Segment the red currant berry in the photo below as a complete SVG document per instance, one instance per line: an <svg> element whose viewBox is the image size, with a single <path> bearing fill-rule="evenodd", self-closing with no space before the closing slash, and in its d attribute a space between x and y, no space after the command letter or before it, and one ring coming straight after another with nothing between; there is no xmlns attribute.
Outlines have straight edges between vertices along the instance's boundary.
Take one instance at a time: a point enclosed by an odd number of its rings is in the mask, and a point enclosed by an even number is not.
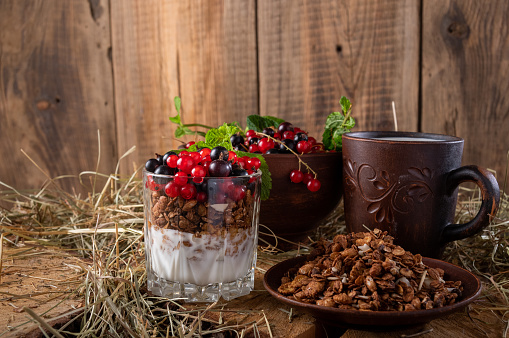
<svg viewBox="0 0 509 338"><path fill-rule="evenodd" d="M277 132L276 132L273 137L276 139L281 140L281 134Z"/></svg>
<svg viewBox="0 0 509 338"><path fill-rule="evenodd" d="M241 158L237 158L237 163L243 168L245 168L246 164L246 159L245 161L244 157L239 157Z"/></svg>
<svg viewBox="0 0 509 338"><path fill-rule="evenodd" d="M191 141L187 143L186 142L185 148L187 149L196 143L195 141Z"/></svg>
<svg viewBox="0 0 509 338"><path fill-rule="evenodd" d="M252 176L249 180L248 183L251 183L255 181L256 177ZM249 176L250 175L251 175L255 173L255 171L251 170L246 170Z"/></svg>
<svg viewBox="0 0 509 338"><path fill-rule="evenodd" d="M238 186L235 186L233 192L232 196L231 196L233 200L238 201L242 200L246 195L246 187L242 185Z"/></svg>
<svg viewBox="0 0 509 338"><path fill-rule="evenodd" d="M235 152L231 151L229 151L228 161L233 162L231 163L236 163L237 161L237 156Z"/></svg>
<svg viewBox="0 0 509 338"><path fill-rule="evenodd" d="M230 196L232 196L235 188L235 183L231 180L226 180L228 181L223 182L221 186L221 190L226 193Z"/></svg>
<svg viewBox="0 0 509 338"><path fill-rule="evenodd" d="M316 144L317 144L317 142L315 138L313 137L308 137L308 141L312 147L313 146Z"/></svg>
<svg viewBox="0 0 509 338"><path fill-rule="evenodd" d="M312 179L307 183L307 187L309 191L315 192L319 190L321 186L321 185L320 181L317 179Z"/></svg>
<svg viewBox="0 0 509 338"><path fill-rule="evenodd" d="M304 174L302 182L307 185L307 184L310 180L314 179L314 175L310 173L305 173L307 174Z"/></svg>
<svg viewBox="0 0 509 338"><path fill-rule="evenodd" d="M148 175L150 176L147 176L146 187L147 188L153 191L155 191L155 183L153 179L152 175Z"/></svg>
<svg viewBox="0 0 509 338"><path fill-rule="evenodd" d="M324 152L325 151L324 146L322 143L317 143L311 147L311 152L314 153Z"/></svg>
<svg viewBox="0 0 509 338"><path fill-rule="evenodd" d="M258 146L261 152L264 153L268 150L274 148L274 141L270 139L266 138L262 138L258 143Z"/></svg>
<svg viewBox="0 0 509 338"><path fill-rule="evenodd" d="M190 152L189 155L193 160L195 164L197 164L201 162L202 161L202 157L199 152Z"/></svg>
<svg viewBox="0 0 509 338"><path fill-rule="evenodd" d="M206 169L201 165L197 165L193 167L191 171L191 175L193 178L193 182L197 183L201 183L206 175L207 173Z"/></svg>
<svg viewBox="0 0 509 338"><path fill-rule="evenodd" d="M183 198L188 200L191 199L195 197L197 193L197 191L196 187L192 184L187 183L180 188L180 194Z"/></svg>
<svg viewBox="0 0 509 338"><path fill-rule="evenodd" d="M178 155L180 157L188 156L189 154L190 153L186 150L182 150Z"/></svg>
<svg viewBox="0 0 509 338"><path fill-rule="evenodd" d="M165 190L166 195L173 198L174 197L178 197L180 192L180 186L173 181L172 181L168 183L167 183L164 190Z"/></svg>
<svg viewBox="0 0 509 338"><path fill-rule="evenodd" d="M249 147L249 152L251 153L260 152L260 150L257 144L251 144Z"/></svg>
<svg viewBox="0 0 509 338"><path fill-rule="evenodd" d="M302 129L298 127L294 127L294 130L293 130L295 134L300 133L298 132L303 132L303 130Z"/></svg>
<svg viewBox="0 0 509 338"><path fill-rule="evenodd" d="M261 165L261 161L258 158L254 157L250 157L246 162L247 168L255 171L259 169Z"/></svg>
<svg viewBox="0 0 509 338"><path fill-rule="evenodd" d="M211 162L211 159L209 155L207 155L203 157L201 161L202 164L206 162Z"/></svg>
<svg viewBox="0 0 509 338"><path fill-rule="evenodd" d="M176 184L181 186L187 183L188 179L188 175L184 172L180 171L181 172L177 172L175 175L174 181Z"/></svg>
<svg viewBox="0 0 509 338"><path fill-rule="evenodd" d="M197 201L203 203L207 201L207 195L206 193L202 191L203 192L198 192L196 196Z"/></svg>
<svg viewBox="0 0 509 338"><path fill-rule="evenodd" d="M209 168L211 161L202 161L202 165L206 171L207 175L208 174Z"/></svg>
<svg viewBox="0 0 509 338"><path fill-rule="evenodd" d="M294 183L298 183L302 182L303 178L304 178L304 174L299 170L292 170L290 174L290 180Z"/></svg>
<svg viewBox="0 0 509 338"><path fill-rule="evenodd" d="M289 139L293 140L295 135L293 131L286 131L284 132L283 133L283 139Z"/></svg>
<svg viewBox="0 0 509 338"><path fill-rule="evenodd" d="M189 174L194 166L195 166L195 163L192 157L190 156L185 156L178 159L177 164L177 168L187 174Z"/></svg>
<svg viewBox="0 0 509 338"><path fill-rule="evenodd" d="M177 166L177 162L179 158L177 155L170 155L167 159L167 165L172 168L176 168Z"/></svg>
<svg viewBox="0 0 509 338"><path fill-rule="evenodd" d="M248 130L246 133L246 137L255 137L256 135L256 131L252 130Z"/></svg>
<svg viewBox="0 0 509 338"><path fill-rule="evenodd" d="M202 148L199 152L202 157L202 158L206 156L209 156L211 151L211 149L209 148Z"/></svg>
<svg viewBox="0 0 509 338"><path fill-rule="evenodd" d="M311 147L307 141L299 141L297 144L296 148L298 152L303 154L308 153L311 149Z"/></svg>

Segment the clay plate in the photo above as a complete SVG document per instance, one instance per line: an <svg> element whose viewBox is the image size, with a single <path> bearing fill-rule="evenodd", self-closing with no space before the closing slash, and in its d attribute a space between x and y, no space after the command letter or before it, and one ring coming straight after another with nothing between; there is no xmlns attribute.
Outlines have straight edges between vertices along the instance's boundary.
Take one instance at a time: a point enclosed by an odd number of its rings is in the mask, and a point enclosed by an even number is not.
<svg viewBox="0 0 509 338"><path fill-rule="evenodd" d="M280 301L294 308L311 314L317 321L326 326L373 331L383 331L404 329L422 325L434 319L445 316L462 309L475 300L481 292L481 282L475 275L464 269L449 263L435 259L423 258L423 263L431 267L444 269L445 273L444 280L460 280L464 288L462 296L457 303L445 307L426 310L421 310L402 312L395 312L346 310L299 302L288 298L278 293L277 289L281 284L281 277L291 268L304 262L306 256L299 256L276 264L267 271L264 277L264 286L271 295Z"/></svg>

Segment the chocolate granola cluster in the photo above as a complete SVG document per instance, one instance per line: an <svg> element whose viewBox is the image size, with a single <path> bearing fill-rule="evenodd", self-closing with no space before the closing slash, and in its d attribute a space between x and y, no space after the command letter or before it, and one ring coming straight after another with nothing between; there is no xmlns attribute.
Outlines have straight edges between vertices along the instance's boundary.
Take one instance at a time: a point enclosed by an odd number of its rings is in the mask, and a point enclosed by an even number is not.
<svg viewBox="0 0 509 338"><path fill-rule="evenodd" d="M282 279L282 285L277 289L281 294L302 302L343 309L355 309L369 311L406 311L437 308L453 304L460 295L463 288L460 281L444 281L444 270L437 268L432 268L423 264L421 255L415 255L392 243L394 238L376 228L373 232L355 233L334 236L333 241L323 240L319 242L304 264L291 270Z"/></svg>
<svg viewBox="0 0 509 338"><path fill-rule="evenodd" d="M212 205L207 202L199 202L195 199L187 200L180 196L176 197L170 197L161 191L153 191L151 196L152 200L151 217L152 223L163 229L171 229L196 234L204 233L219 234L226 230L229 234L234 234L236 229L246 229L251 227L254 198L250 190L248 190L244 198L237 201L227 199L224 204Z"/></svg>

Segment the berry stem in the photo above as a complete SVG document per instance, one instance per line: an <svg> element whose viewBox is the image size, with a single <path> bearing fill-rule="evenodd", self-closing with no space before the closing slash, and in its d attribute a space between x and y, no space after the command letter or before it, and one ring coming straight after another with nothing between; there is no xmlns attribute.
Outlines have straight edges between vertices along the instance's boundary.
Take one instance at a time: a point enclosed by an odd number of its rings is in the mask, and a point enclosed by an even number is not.
<svg viewBox="0 0 509 338"><path fill-rule="evenodd" d="M299 162L299 171L301 167L301 163L305 165L308 170L314 174L314 178L316 179L317 177L317 173L306 163L300 158L299 154L294 151L284 144L285 143L268 135L261 132L255 132L259 135L262 135L276 142L277 143L284 145L283 146L297 157Z"/></svg>

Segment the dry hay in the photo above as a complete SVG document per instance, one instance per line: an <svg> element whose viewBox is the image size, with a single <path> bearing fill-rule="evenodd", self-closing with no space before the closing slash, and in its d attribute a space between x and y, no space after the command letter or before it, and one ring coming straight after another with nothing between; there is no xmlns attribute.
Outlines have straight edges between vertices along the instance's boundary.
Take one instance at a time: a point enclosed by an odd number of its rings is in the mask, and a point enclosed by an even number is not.
<svg viewBox="0 0 509 338"><path fill-rule="evenodd" d="M75 260L70 268L74 269L73 286L57 296L56 300L79 299L81 307L69 322L57 329L48 324L50 317L37 315L29 306L23 307L27 319L21 325L36 323L56 336L170 337L214 336L221 333L224 337L254 335L262 328L271 335L270 324L262 310L257 312L257 320L239 324L222 321L222 308L216 303L199 306L188 306L176 300L147 295L143 235L143 210L142 189L138 171L128 178L119 178L117 174L105 175L90 172L80 174L80 179L92 182L91 193L86 197L70 194L58 188L58 178L51 179L38 191L19 191L1 182L0 201L13 207L0 209L0 227L3 237L3 247L21 251L20 256L28 255L31 251L23 252L24 248L36 247L42 250L50 249L56 254L67 255L71 253ZM505 193L502 198L500 211L490 226L476 236L454 243L448 247L445 260L464 267L482 278L485 287L476 309L495 313L506 324L509 316L509 199ZM341 205L317 230L311 241L345 232ZM461 189L462 200L459 204L457 215L459 223L472 217L478 209L479 203L478 191ZM273 247L265 246L259 248L259 260L265 267L296 255L297 251L283 252ZM97 189L97 177L102 178L107 182ZM0 271L6 277L8 266L3 266ZM0 331L0 336L10 332L3 327ZM298 251L304 252L308 249L303 244ZM217 316L206 316L213 311ZM254 313L246 308L245 313Z"/></svg>

